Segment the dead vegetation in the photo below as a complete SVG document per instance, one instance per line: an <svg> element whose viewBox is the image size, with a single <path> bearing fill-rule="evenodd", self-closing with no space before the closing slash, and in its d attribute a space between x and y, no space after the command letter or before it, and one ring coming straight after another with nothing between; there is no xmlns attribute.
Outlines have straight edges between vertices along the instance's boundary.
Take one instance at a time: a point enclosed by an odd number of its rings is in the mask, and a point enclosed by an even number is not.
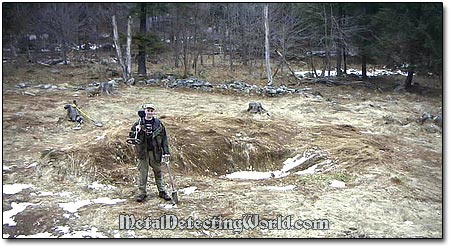
<svg viewBox="0 0 452 248"><path fill-rule="evenodd" d="M304 217L327 217L334 221L333 230L321 234L305 232L247 232L242 234L214 232L200 235L218 237L336 237L363 235L367 237L400 237L409 230L408 236L436 237L441 234L441 216L427 211L426 206L441 210L442 196L442 128L431 133L415 121L423 111L434 112L442 104L442 95L435 98L414 94L386 92L343 86L308 85L320 94L286 96L274 98L258 96L200 92L187 89L172 90L160 87L119 87L117 95L88 97L73 88L54 92L39 88L33 90L34 96L21 94L26 90L15 86L26 81L33 85L44 83L73 86L85 85L91 82L92 75L82 74L86 67L58 67L59 73L51 73L48 67L27 65L22 68L7 68L3 78L3 133L4 165L18 167L3 176L5 182L32 182L43 189L56 190L57 185L72 185L65 190L79 193L89 182L98 181L115 185L120 189L113 195L128 199L127 203L110 208L83 209L80 220L67 224L79 228L82 223L99 226L107 220L108 225L103 231L117 229L117 214L124 211L144 215L148 214L147 209L152 209L151 214L176 213L181 216L207 217L217 215L239 218L245 212L255 212L267 217L292 214ZM156 104L159 116L167 128L172 156L172 166L179 188L197 186L197 194L182 196L180 208L168 210L155 207L160 203L157 198L139 206L133 201L137 173L133 147L125 142L131 125L137 119L136 112L142 102L150 100ZM266 171L280 170L285 160L311 149L319 150L326 156L310 161L297 171L329 159L334 162L334 168L323 173L255 181L234 181L219 179L220 175L243 170ZM76 99L89 114L106 124L101 128L86 122L80 131L71 130L74 125L66 120L63 105ZM152 232L137 232L148 237L194 237L190 232L161 231ZM259 101L267 112L262 115L246 112L249 103ZM295 189L288 192L271 192L264 187L275 185L295 185ZM332 179L346 182L346 189L334 191L328 186ZM38 162L36 169L25 169L19 166ZM53 210L44 209L35 219L41 219ZM415 222L416 229L403 226L406 220ZM433 224L427 227L419 217L430 218ZM92 192L81 191L85 200ZM399 211L404 213L402 220L397 219ZM22 228L31 234L33 228ZM386 229L389 222L393 229ZM17 198L8 198L9 203Z"/></svg>

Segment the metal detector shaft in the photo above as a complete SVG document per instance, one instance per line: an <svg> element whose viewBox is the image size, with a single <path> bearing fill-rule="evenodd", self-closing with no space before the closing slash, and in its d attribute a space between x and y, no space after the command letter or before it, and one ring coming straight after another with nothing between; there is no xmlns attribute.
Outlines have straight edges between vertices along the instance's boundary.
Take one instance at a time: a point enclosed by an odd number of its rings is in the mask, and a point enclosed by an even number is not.
<svg viewBox="0 0 452 248"><path fill-rule="evenodd" d="M170 164L169 157L165 162L165 163L167 167L168 172L170 180L170 183L172 187L172 199L173 203L177 204L178 202L177 190L174 183L170 168Z"/></svg>
<svg viewBox="0 0 452 248"><path fill-rule="evenodd" d="M79 106L75 105L75 108L79 111L81 115L93 122L94 124L95 125L100 127L103 126L103 123L96 121L89 116L89 115L84 112L79 108L77 107Z"/></svg>

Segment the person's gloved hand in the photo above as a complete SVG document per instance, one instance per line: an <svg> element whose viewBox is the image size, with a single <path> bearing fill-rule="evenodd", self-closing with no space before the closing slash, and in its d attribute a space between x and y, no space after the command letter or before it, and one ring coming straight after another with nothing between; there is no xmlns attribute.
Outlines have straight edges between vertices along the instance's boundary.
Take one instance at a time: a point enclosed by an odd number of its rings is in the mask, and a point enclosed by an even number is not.
<svg viewBox="0 0 452 248"><path fill-rule="evenodd" d="M168 162L170 157L170 154L163 154L163 160L162 158L163 162Z"/></svg>

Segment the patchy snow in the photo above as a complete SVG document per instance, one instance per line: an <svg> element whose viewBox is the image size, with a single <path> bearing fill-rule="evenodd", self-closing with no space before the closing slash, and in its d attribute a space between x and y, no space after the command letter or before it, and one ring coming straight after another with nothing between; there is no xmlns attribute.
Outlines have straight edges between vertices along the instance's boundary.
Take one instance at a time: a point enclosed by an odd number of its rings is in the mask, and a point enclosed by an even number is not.
<svg viewBox="0 0 452 248"><path fill-rule="evenodd" d="M19 235L14 238L57 238L57 236L53 236L53 234L52 233L44 232L45 233L40 233L29 235Z"/></svg>
<svg viewBox="0 0 452 248"><path fill-rule="evenodd" d="M104 140L106 136L105 134L104 134L100 136L96 136L95 140L97 141L102 140Z"/></svg>
<svg viewBox="0 0 452 248"><path fill-rule="evenodd" d="M127 233L129 236L130 237L134 237L132 238L136 237L136 235L135 231L131 230L128 230Z"/></svg>
<svg viewBox="0 0 452 248"><path fill-rule="evenodd" d="M302 171L295 172L294 174L298 175L313 174L314 174L319 164L315 164L317 165L314 165Z"/></svg>
<svg viewBox="0 0 452 248"><path fill-rule="evenodd" d="M409 74L406 72L404 72L400 70L396 70L394 71L386 69L382 68L384 69L368 69L366 73L367 77L373 77L389 75L399 75L406 76ZM300 71L294 72L297 77L308 78L315 78L315 75L312 70L310 71ZM347 74L351 75L362 76L362 69L357 69L351 68L346 70ZM336 77L337 74L335 69L331 71L325 71L325 76L326 78L329 74L331 77ZM318 74L319 78L322 73L322 70L316 70L317 76Z"/></svg>
<svg viewBox="0 0 452 248"><path fill-rule="evenodd" d="M272 175L275 175L271 172L267 172L249 171L237 171L239 172L234 172L220 177L220 178L237 179L245 179L258 180L272 178Z"/></svg>
<svg viewBox="0 0 452 248"><path fill-rule="evenodd" d="M179 189L178 192L180 192L186 195L190 195L190 194L194 193L197 188L196 186L190 186L192 187L182 188L184 189Z"/></svg>
<svg viewBox="0 0 452 248"><path fill-rule="evenodd" d="M82 206L90 205L92 202L89 200L84 200L75 202L61 203L57 204L66 211L73 213L77 212L79 208L84 207Z"/></svg>
<svg viewBox="0 0 452 248"><path fill-rule="evenodd" d="M3 172L4 171L10 171L11 169L12 168L4 165L2 167Z"/></svg>
<svg viewBox="0 0 452 248"><path fill-rule="evenodd" d="M124 199L112 199L105 197L101 197L103 198L99 198L92 200L83 200L75 202L61 203L59 203L59 207L68 212L73 213L75 217L79 217L76 212L77 212L79 208L89 205L94 204L106 204L111 205L118 204L116 203L127 201ZM69 218L70 214L69 216L64 215L64 217Z"/></svg>
<svg viewBox="0 0 452 248"><path fill-rule="evenodd" d="M24 168L30 168L35 167L39 164L36 162L35 162L31 164Z"/></svg>
<svg viewBox="0 0 452 248"><path fill-rule="evenodd" d="M314 153L313 153L309 156L306 155L306 153L302 153L304 154L299 154L291 158L286 159L283 163L283 167L281 171L286 172L295 168L299 166L310 159L316 156L318 154Z"/></svg>
<svg viewBox="0 0 452 248"><path fill-rule="evenodd" d="M31 188L34 186L31 184L6 184L4 185L3 186L3 194L14 194L18 193L24 189Z"/></svg>
<svg viewBox="0 0 452 248"><path fill-rule="evenodd" d="M118 230L113 230L112 233L113 233L113 237L116 238L121 238L121 236Z"/></svg>
<svg viewBox="0 0 452 248"><path fill-rule="evenodd" d="M330 183L330 186L336 188L343 188L345 187L345 183L341 181L336 180L332 180Z"/></svg>
<svg viewBox="0 0 452 248"><path fill-rule="evenodd" d="M265 189L273 191L287 191L295 189L297 187L294 185L288 185L286 186L269 186L265 187Z"/></svg>
<svg viewBox="0 0 452 248"><path fill-rule="evenodd" d="M57 194L61 197L68 197L73 193L71 192L61 192Z"/></svg>
<svg viewBox="0 0 452 248"><path fill-rule="evenodd" d="M172 205L174 204L159 204L159 207L166 209L177 209L177 205L176 204Z"/></svg>
<svg viewBox="0 0 452 248"><path fill-rule="evenodd" d="M272 178L282 178L291 175L289 171L301 165L307 161L317 156L322 156L316 151L306 151L302 154L299 154L293 157L286 159L283 163L282 169L274 171L267 172L249 171L243 171L235 172L221 176L219 177L223 179L225 178L230 179L245 179L258 180ZM319 166L329 163L331 163L331 160L327 160L303 171L295 173L299 175L308 174L313 174Z"/></svg>
<svg viewBox="0 0 452 248"><path fill-rule="evenodd" d="M93 203L98 204L107 204L112 205L117 203L127 201L124 199L112 199L105 197L101 197L103 198L100 198L92 200Z"/></svg>
<svg viewBox="0 0 452 248"><path fill-rule="evenodd" d="M97 231L99 230L95 227L92 227L92 228L88 230L76 231L69 233L67 233L60 237L61 238L108 238L107 236L100 232Z"/></svg>
<svg viewBox="0 0 452 248"><path fill-rule="evenodd" d="M58 194L52 192L42 191L43 192L33 193L35 192L29 194L32 196L53 196Z"/></svg>
<svg viewBox="0 0 452 248"><path fill-rule="evenodd" d="M96 181L94 182L90 185L86 186L90 189L101 190L111 190L116 189L116 187L111 185L103 184L100 183Z"/></svg>
<svg viewBox="0 0 452 248"><path fill-rule="evenodd" d="M65 226L58 226L54 228L55 231L61 233L65 234L69 232L70 228L71 227Z"/></svg>
<svg viewBox="0 0 452 248"><path fill-rule="evenodd" d="M15 226L16 224L15 220L13 219L15 215L25 210L27 206L30 206L37 205L39 204L25 203L20 203L12 202L11 205L12 209L7 211L4 211L3 214L3 225Z"/></svg>
<svg viewBox="0 0 452 248"><path fill-rule="evenodd" d="M67 219L69 219L71 215L72 214L63 214L63 218L64 217Z"/></svg>
<svg viewBox="0 0 452 248"><path fill-rule="evenodd" d="M310 71L298 71L293 73L298 77L307 78L315 78L315 75L312 70ZM331 77L335 77L337 74L335 70L331 70L333 71L329 71L331 73L329 74ZM316 70L317 75L320 76L322 74L322 70ZM325 76L329 76L328 75L328 71L325 71Z"/></svg>

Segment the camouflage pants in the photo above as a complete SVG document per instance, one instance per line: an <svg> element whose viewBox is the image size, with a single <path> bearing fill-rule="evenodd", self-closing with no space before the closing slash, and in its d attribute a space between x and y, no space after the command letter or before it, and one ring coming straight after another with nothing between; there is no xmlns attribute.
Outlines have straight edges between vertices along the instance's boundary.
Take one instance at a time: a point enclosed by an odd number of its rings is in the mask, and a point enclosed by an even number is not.
<svg viewBox="0 0 452 248"><path fill-rule="evenodd" d="M140 159L138 162L139 177L138 184L139 194L146 194L146 187L148 176L149 167L152 167L154 175L156 185L158 189L158 191L166 191L163 180L163 176L161 168L161 163L154 160L154 156L152 151L147 151L145 159Z"/></svg>

